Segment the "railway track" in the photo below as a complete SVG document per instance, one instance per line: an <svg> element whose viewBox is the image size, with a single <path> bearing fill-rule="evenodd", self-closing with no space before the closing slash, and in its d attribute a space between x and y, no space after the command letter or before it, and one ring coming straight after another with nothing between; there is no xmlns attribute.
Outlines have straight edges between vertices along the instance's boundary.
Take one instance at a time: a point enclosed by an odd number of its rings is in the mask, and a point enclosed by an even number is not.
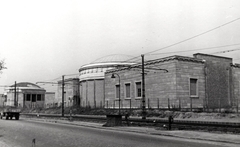
<svg viewBox="0 0 240 147"><path fill-rule="evenodd" d="M240 134L240 121L239 123L229 122L223 122L203 121L199 121L179 120L174 120L172 124L171 123L172 129L173 130L197 130L201 131L220 132L229 133ZM158 129L167 129L162 126L168 126L168 119L153 119L149 118L144 120L139 118L129 118L130 125L133 126L142 126L155 127ZM73 115L72 118L76 121L86 121L103 123L107 120L106 116L84 115ZM65 117L60 116L62 115L56 114L40 114L39 116L36 114L29 114L23 113L25 114L21 114L21 116L30 117L38 117L48 119L69 119L70 115L65 115ZM124 117L123 118L123 125L127 125L126 124Z"/></svg>

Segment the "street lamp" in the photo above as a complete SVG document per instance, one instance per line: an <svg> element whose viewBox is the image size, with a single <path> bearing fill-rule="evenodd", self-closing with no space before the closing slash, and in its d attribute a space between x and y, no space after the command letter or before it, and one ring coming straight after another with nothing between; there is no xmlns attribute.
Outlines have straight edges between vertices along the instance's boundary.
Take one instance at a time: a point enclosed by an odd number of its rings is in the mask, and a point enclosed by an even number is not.
<svg viewBox="0 0 240 147"><path fill-rule="evenodd" d="M112 78L116 78L115 75L117 75L119 79L119 116L120 114L120 94L121 96L120 90L121 86L120 88L120 77L117 73L113 73L111 77Z"/></svg>

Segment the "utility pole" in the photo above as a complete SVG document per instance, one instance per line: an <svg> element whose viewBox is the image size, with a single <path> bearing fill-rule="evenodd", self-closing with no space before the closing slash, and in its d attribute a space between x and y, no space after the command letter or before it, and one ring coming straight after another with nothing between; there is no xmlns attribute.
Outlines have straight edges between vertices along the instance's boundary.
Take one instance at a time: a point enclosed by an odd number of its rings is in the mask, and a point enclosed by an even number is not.
<svg viewBox="0 0 240 147"><path fill-rule="evenodd" d="M15 80L14 91L14 106L16 106L16 82Z"/></svg>
<svg viewBox="0 0 240 147"><path fill-rule="evenodd" d="M64 81L64 74L62 77L62 117L64 117L64 84L65 86Z"/></svg>
<svg viewBox="0 0 240 147"><path fill-rule="evenodd" d="M142 119L146 119L146 112L145 107L146 109L145 104L145 78L144 63L144 55L143 54L141 55L142 59Z"/></svg>

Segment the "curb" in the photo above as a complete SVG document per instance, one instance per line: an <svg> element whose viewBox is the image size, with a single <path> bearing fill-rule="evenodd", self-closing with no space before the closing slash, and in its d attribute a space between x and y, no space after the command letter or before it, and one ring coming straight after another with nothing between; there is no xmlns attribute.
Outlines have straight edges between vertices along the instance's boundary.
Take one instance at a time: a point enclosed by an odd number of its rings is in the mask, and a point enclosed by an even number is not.
<svg viewBox="0 0 240 147"><path fill-rule="evenodd" d="M48 121L39 119L38 120L34 119L28 119L26 120L35 121L40 121L54 123L64 124L78 126L82 126L86 127L102 129L109 130L113 130L125 132L129 132L145 134L155 135L171 137L174 137L186 139L199 140L215 142L223 143L240 144L240 143L236 142L226 141L211 139L198 138L194 137L184 137L176 135L163 133L150 132L135 130L124 129L115 127L116 128L106 127L102 127L90 125L80 124L75 124L70 122L66 122L56 121L58 120L54 121L50 121L52 120Z"/></svg>
<svg viewBox="0 0 240 147"><path fill-rule="evenodd" d="M236 142L226 141L217 140L211 139L207 139L192 137L184 137L176 135L165 134L161 133L150 133L153 135L159 135L173 137L181 138L186 139L200 140L207 141L215 142L224 143L239 144L240 144L240 143Z"/></svg>

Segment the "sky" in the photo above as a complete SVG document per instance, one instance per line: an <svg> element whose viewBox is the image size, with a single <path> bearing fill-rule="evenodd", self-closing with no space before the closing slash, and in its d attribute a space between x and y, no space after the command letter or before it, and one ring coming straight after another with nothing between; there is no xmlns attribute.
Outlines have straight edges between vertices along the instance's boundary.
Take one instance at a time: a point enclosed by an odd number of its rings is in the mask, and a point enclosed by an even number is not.
<svg viewBox="0 0 240 147"><path fill-rule="evenodd" d="M2 71L0 75L0 86L7 85L12 85L15 81L20 82L30 82L35 83L39 81L53 81L60 80L62 75L73 75L77 77L79 68L83 65L90 63L99 58L113 54L119 54L130 55L139 59L141 54L145 54L146 59L152 59L175 55L191 56L197 52L222 56L233 58L233 62L240 63L240 18L240 0L141 0L33 0L0 0L0 59L5 61L7 69ZM190 39L181 43L171 46L186 39ZM0 87L0 94L4 89ZM164 48L168 46L172 47Z"/></svg>

